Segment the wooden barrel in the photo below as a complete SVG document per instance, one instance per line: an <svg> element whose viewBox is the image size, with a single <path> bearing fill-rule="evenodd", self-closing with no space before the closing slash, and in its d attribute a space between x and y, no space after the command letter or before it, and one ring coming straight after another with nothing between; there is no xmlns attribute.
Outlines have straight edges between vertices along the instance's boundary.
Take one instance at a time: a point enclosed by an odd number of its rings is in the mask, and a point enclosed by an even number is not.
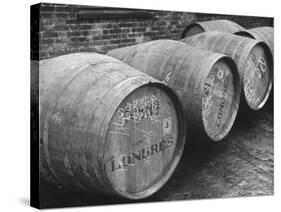
<svg viewBox="0 0 281 212"><path fill-rule="evenodd" d="M62 56L40 62L40 171L44 178L55 185L88 192L99 191L132 199L138 199L148 197L158 190L170 177L179 161L185 142L185 127L184 116L179 99L173 91L162 83L114 58L93 53L76 53Z"/></svg>
<svg viewBox="0 0 281 212"><path fill-rule="evenodd" d="M241 88L238 71L235 64L232 59L221 54L215 53L209 51L197 49L177 41L169 40L157 40L133 46L111 50L108 55L115 57L144 72L159 80L163 81L175 91L179 96L184 107L187 119L187 137L191 137L195 140L202 135L206 135L214 141L218 141L224 138L228 134L236 116L238 108Z"/></svg>
<svg viewBox="0 0 281 212"><path fill-rule="evenodd" d="M246 30L243 27L236 23L228 20L212 20L210 21L206 21L191 23L193 24L188 25L182 34L181 38L184 38L192 36L203 32L216 31L230 33L234 33L238 31L241 31Z"/></svg>
<svg viewBox="0 0 281 212"><path fill-rule="evenodd" d="M252 110L257 110L263 107L267 100L271 90L272 86L273 64L272 56L268 47L264 42L259 41L235 35L227 33L215 32L206 32L181 40L181 41L187 44L217 52L227 55L233 58L237 65L240 75L241 83L243 86L244 103L246 103Z"/></svg>
<svg viewBox="0 0 281 212"><path fill-rule="evenodd" d="M258 40L263 41L268 45L271 51L271 53L274 57L274 28L272 27L257 27L259 28L254 28L247 30L242 30L235 33L237 35L239 35L254 39Z"/></svg>

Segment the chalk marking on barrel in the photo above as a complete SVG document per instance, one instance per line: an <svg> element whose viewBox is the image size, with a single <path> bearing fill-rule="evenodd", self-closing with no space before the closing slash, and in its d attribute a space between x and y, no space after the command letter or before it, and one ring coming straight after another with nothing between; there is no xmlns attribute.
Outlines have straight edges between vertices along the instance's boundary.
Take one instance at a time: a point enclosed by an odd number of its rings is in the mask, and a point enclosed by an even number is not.
<svg viewBox="0 0 281 212"><path fill-rule="evenodd" d="M119 135L129 136L129 134L128 133L124 133L119 131L111 131L113 130L109 131L110 134L114 134Z"/></svg>
<svg viewBox="0 0 281 212"><path fill-rule="evenodd" d="M150 136L154 136L156 137L158 136L154 133L156 132L151 131L147 131L143 129L141 129L136 126L134 126L135 129L142 133L146 134Z"/></svg>
<svg viewBox="0 0 281 212"><path fill-rule="evenodd" d="M224 71L220 69L220 70L217 71L217 77L220 81L221 80L224 78Z"/></svg>
<svg viewBox="0 0 281 212"><path fill-rule="evenodd" d="M120 123L113 122L111 123L117 127L113 130L109 131L109 133L116 134L125 135L129 136L129 128L126 128L119 124Z"/></svg>
<svg viewBox="0 0 281 212"><path fill-rule="evenodd" d="M258 96L257 95L257 88L254 89L252 86L253 86L253 79L247 79L250 75L251 77L251 73L256 73L260 81L264 79L263 74L266 73L267 69L267 65L265 59L261 56L257 59L256 55L253 52L250 57L250 60L247 61L246 70L248 74L244 79L244 83L245 95L248 101L254 104L258 104L259 103L261 98ZM252 68L252 69L249 68L253 67ZM249 65L252 64L254 65Z"/></svg>
<svg viewBox="0 0 281 212"><path fill-rule="evenodd" d="M163 83L168 84L169 80L170 80L170 76L172 73L173 72L169 72L166 76L164 80L163 79Z"/></svg>
<svg viewBox="0 0 281 212"><path fill-rule="evenodd" d="M261 68L261 71L265 73L267 69L267 65L265 59L263 57L259 57L259 61L258 59L260 70Z"/></svg>
<svg viewBox="0 0 281 212"><path fill-rule="evenodd" d="M134 100L133 103L125 103L127 104L123 108L119 108L117 112L117 121L122 127L126 121L132 120L136 123L137 123L143 119L148 118L152 120L157 120L157 116L159 113L159 102L156 96L153 95L149 97L147 96L137 99Z"/></svg>
<svg viewBox="0 0 281 212"><path fill-rule="evenodd" d="M53 113L52 120L53 121L57 124L60 125L63 121L63 115L58 112L57 111L54 115Z"/></svg>

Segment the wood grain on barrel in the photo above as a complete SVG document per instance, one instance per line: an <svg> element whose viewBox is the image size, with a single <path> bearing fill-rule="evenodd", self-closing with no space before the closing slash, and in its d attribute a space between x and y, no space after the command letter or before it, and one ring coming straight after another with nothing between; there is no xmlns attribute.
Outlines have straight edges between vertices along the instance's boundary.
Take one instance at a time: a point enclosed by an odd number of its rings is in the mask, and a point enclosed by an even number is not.
<svg viewBox="0 0 281 212"><path fill-rule="evenodd" d="M272 27L257 27L259 28L254 28L246 30L242 30L235 33L235 34L251 38L258 40L263 41L268 45L271 51L271 53L274 57L274 28Z"/></svg>
<svg viewBox="0 0 281 212"><path fill-rule="evenodd" d="M205 32L200 34L181 40L183 42L190 45L195 46L199 48L206 49L224 54L232 58L236 62L240 75L241 82L243 86L244 99L249 107L254 110L257 110L263 107L269 96L272 86L273 63L272 56L268 47L264 42L258 41L251 39L239 36L226 33L216 32ZM254 64L252 63L252 58L254 60Z"/></svg>
<svg viewBox="0 0 281 212"><path fill-rule="evenodd" d="M187 26L182 35L181 38L189 37L203 32L216 31L230 33L234 33L238 31L245 30L243 27L236 23L228 20L210 20L212 21L207 21L197 22L193 23L188 26Z"/></svg>
<svg viewBox="0 0 281 212"><path fill-rule="evenodd" d="M167 40L160 40L113 50L108 52L108 55L115 57L144 72L155 78L164 82L173 89L178 94L185 109L186 117L188 117L187 124L189 136L195 136L192 138L196 139L196 136L203 134L208 136L215 141L220 140L227 135L235 119L240 96L240 86L239 75L235 64L231 59L220 54L194 48L177 41ZM208 108L211 112L210 115L202 114L203 110L203 101L209 98L204 97L203 90L207 82L206 77L212 72L217 73L218 70L229 75L221 80L217 80L211 85L210 83L210 88L216 91L210 94L210 101L204 108ZM221 124L214 126L214 116L222 118ZM222 99L227 100L226 105L221 106ZM221 117L221 113L226 114Z"/></svg>
<svg viewBox="0 0 281 212"><path fill-rule="evenodd" d="M219 61L214 65L206 79L204 87L203 96L203 103L202 116L205 128L206 128L206 132L211 133L210 137L215 137L219 135L227 128L232 115L233 100L235 99L235 88L234 77L230 68L227 63L223 61Z"/></svg>
<svg viewBox="0 0 281 212"><path fill-rule="evenodd" d="M40 121L40 146L41 174L50 182L57 185L61 185L73 189L90 192L99 191L134 199L147 197L158 190L169 178L178 162L184 145L185 125L182 119L183 115L179 101L172 91L156 80L113 58L97 54L81 53L62 56L40 62L40 102L41 106ZM165 164L165 169L158 168L153 175L144 182L148 184L135 190L127 188L123 189L116 189L116 182L123 182L127 185L132 185L143 176L131 175L119 175L117 180L112 178L106 170L108 153L120 158L119 152L113 153L119 148L109 149L114 146L120 145L121 154L125 150L134 150L134 140L121 142L122 136L118 134L106 139L107 133L112 128L111 121L123 101L129 97L153 96L146 87L158 91L154 93L162 105L158 107L159 113L162 117L158 117L160 123L164 122L164 115L170 113L170 118L174 125L173 138L173 148L161 151L162 157L155 160L160 164ZM138 128L143 131L147 130L154 120L150 119L147 114L152 115L151 104L146 108L140 108L139 115L143 119L142 124ZM131 139L135 137L136 130L132 129L127 132ZM151 128L152 133L160 133L155 128ZM132 115L136 112L134 107ZM142 160L139 164L146 162ZM168 108L165 104L170 104ZM153 178L155 174L158 178ZM166 113L162 112L164 108ZM161 134L163 138L167 138Z"/></svg>
<svg viewBox="0 0 281 212"><path fill-rule="evenodd" d="M247 59L247 62L245 71L244 76L244 89L245 95L249 105L254 108L257 108L262 100L264 100L266 95L268 91L264 88L268 88L269 86L270 81L268 73L269 65L269 60L267 55L263 48L260 46L255 46L250 53Z"/></svg>
<svg viewBox="0 0 281 212"><path fill-rule="evenodd" d="M173 103L163 91L154 87L149 86L140 88L128 96L123 101L118 107L110 123L109 129L106 136L105 156L106 166L106 172L114 186L122 191L133 193L142 191L150 187L161 178L162 175L169 166L175 151L175 144L177 140L178 124L177 115Z"/></svg>

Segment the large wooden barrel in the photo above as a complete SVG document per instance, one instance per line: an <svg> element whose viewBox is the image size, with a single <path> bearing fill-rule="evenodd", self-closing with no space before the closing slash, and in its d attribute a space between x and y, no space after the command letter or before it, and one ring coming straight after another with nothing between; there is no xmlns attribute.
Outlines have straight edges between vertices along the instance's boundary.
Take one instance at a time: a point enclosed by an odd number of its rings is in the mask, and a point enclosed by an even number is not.
<svg viewBox="0 0 281 212"><path fill-rule="evenodd" d="M235 64L232 59L221 54L215 53L209 51L197 49L177 41L169 40L159 40L113 50L109 51L108 55L115 57L144 72L159 80L163 81L175 91L179 96L183 105L187 118L187 136L192 137L196 142L201 135L206 135L214 141L218 141L224 138L228 134L236 116L238 108L241 88L238 71Z"/></svg>
<svg viewBox="0 0 281 212"><path fill-rule="evenodd" d="M258 40L263 41L268 45L271 51L272 56L273 54L273 60L274 58L274 28L272 27L260 27L256 28L253 28L248 30L244 30L236 32L235 34L238 35L254 39ZM273 88L270 94L269 99L268 101L272 108L273 106L273 102L274 90ZM273 73L273 77L274 79L274 75Z"/></svg>
<svg viewBox="0 0 281 212"><path fill-rule="evenodd" d="M185 142L185 127L184 116L179 99L173 91L162 83L116 59L103 55L92 53L76 53L57 57L40 62L40 171L42 176L55 185L88 192L99 191L132 199L140 199L151 195L164 185L173 172L181 156Z"/></svg>
<svg viewBox="0 0 281 212"><path fill-rule="evenodd" d="M271 90L272 86L273 64L272 55L267 45L263 42L239 36L227 33L215 32L206 32L181 40L181 41L187 44L217 52L230 56L236 62L240 75L241 83L243 86L244 103L246 103L252 110L257 110L263 107L267 100Z"/></svg>
<svg viewBox="0 0 281 212"><path fill-rule="evenodd" d="M269 47L273 56L274 56L274 28L272 27L257 27L259 28L254 28L246 30L242 30L235 33L237 35L239 35L254 39L262 41L264 41Z"/></svg>
<svg viewBox="0 0 281 212"><path fill-rule="evenodd" d="M181 38L189 37L203 32L216 31L230 33L236 33L234 32L245 30L243 27L236 23L228 20L210 20L212 21L208 21L196 22L191 24L187 26L181 36Z"/></svg>

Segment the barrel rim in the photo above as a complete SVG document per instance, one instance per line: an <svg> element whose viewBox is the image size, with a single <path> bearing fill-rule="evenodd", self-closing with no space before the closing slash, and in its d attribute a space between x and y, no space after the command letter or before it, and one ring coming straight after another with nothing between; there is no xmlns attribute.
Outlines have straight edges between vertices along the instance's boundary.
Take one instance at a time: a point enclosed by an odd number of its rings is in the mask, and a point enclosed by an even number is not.
<svg viewBox="0 0 281 212"><path fill-rule="evenodd" d="M227 19L218 19L214 20L211 20L199 22L200 24L208 26L205 24L219 22L227 25L228 24L232 24L230 25L235 26L239 28L243 28L242 26L235 22ZM205 27L203 26L202 26L203 28Z"/></svg>
<svg viewBox="0 0 281 212"><path fill-rule="evenodd" d="M233 75L234 81L234 96L231 108L231 112L230 113L231 117L228 119L227 123L220 133L214 136L211 136L206 128L204 123L202 123L205 131L209 138L210 138L215 142L221 141L224 138L228 135L234 123L239 109L240 101L242 86L238 69L237 65L231 57L219 53L215 53L222 56L216 58L216 60L212 63L208 69L209 70L211 70L213 66L219 62L223 61L226 62L230 69ZM203 82L205 82L210 72L204 76ZM203 92L203 87L201 83L201 95ZM202 113L202 100L201 102L201 115Z"/></svg>
<svg viewBox="0 0 281 212"><path fill-rule="evenodd" d="M202 29L204 33L204 31L205 31L203 27L201 26L200 22L194 22L190 24L186 27L181 35L180 39L182 39L186 38L186 35L188 31L192 28L196 26Z"/></svg>
<svg viewBox="0 0 281 212"><path fill-rule="evenodd" d="M256 37L257 31L258 30L260 29L265 30L272 30L273 34L274 32L274 27L268 26L264 26L262 27L258 27L247 29L241 30L234 33L234 34L242 36L247 36L253 39L259 39Z"/></svg>
<svg viewBox="0 0 281 212"><path fill-rule="evenodd" d="M242 26L233 21L225 19L218 19L216 20L200 21L195 21L187 26L184 30L182 34L181 35L181 39L187 38L186 37L187 32L192 28L192 27L197 26L201 28L205 33L206 31L204 27L204 24L207 23L218 21L221 22L225 22L223 23L227 22L231 24L234 24L235 26L243 28Z"/></svg>
<svg viewBox="0 0 281 212"><path fill-rule="evenodd" d="M170 178L177 166L179 162L185 147L186 139L186 124L184 111L181 103L177 94L170 88L164 84L160 82L154 81L149 80L148 82L138 87L125 95L121 103L116 106L113 113L114 115L118 107L127 96L139 89L148 85L157 87L164 90L164 91L171 99L173 103L174 101L174 106L176 110L178 121L178 137L174 153L167 167L163 170L161 175L155 179L156 182L151 186L142 191L133 193L126 192L121 190L113 184L109 178L105 169L105 166L101 166L101 171L105 181L107 185L113 191L115 195L124 197L130 199L142 199L152 195L160 189ZM105 148L103 148L102 157L104 157L105 152ZM105 135L109 129L107 127Z"/></svg>
<svg viewBox="0 0 281 212"><path fill-rule="evenodd" d="M242 36L247 38L256 39L254 35L248 30L244 29L246 30L241 30L234 33L235 35Z"/></svg>
<svg viewBox="0 0 281 212"><path fill-rule="evenodd" d="M274 27L270 26L263 26L259 27L256 27L248 29L251 31L252 30L264 29L267 30L272 30L274 33Z"/></svg>
<svg viewBox="0 0 281 212"><path fill-rule="evenodd" d="M268 45L263 41L260 41L256 40L256 42L254 46L251 49L249 53L253 50L256 46L261 45L261 47L265 50L266 54L268 57L269 62L270 66L269 77L269 83L267 87L267 90L264 96L262 101L261 101L257 107L254 107L249 104L248 101L245 96L244 84L244 80L243 83L243 90L244 98L247 104L251 109L256 111L261 109L264 106L268 99L270 95L272 89L273 81L273 71L274 69L273 56Z"/></svg>

